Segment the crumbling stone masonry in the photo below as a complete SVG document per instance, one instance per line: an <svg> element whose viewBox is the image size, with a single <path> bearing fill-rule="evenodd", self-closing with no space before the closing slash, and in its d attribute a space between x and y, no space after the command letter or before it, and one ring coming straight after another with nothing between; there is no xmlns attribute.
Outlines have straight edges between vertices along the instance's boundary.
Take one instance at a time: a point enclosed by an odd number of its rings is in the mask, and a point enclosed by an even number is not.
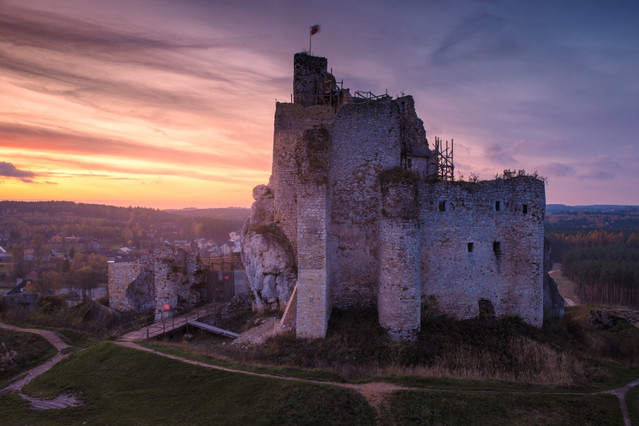
<svg viewBox="0 0 639 426"><path fill-rule="evenodd" d="M153 313L157 319L169 317L178 309L187 309L197 304L201 299L201 288L204 284L205 274L202 270L197 250L178 249L166 244L157 249L148 261L118 262L109 262L108 267L108 286L110 307L120 312ZM170 307L169 311L164 310L165 305Z"/></svg>
<svg viewBox="0 0 639 426"><path fill-rule="evenodd" d="M480 306L493 306L496 316L517 315L532 325L542 325L545 293L548 313L560 314L559 300L543 287L555 285L544 271L544 230L545 192L543 180L528 176L473 183L438 180L439 152L429 147L422 121L416 115L413 99L409 95L394 99L388 96L353 97L347 89L340 88L327 70L327 59L299 53L294 58L294 103L276 103L272 177L268 185L255 188L253 211L243 231L243 260L258 304L285 307L297 281L296 336L318 338L325 336L332 306L377 305L380 323L394 339L412 339L419 330L421 302L434 295L443 311L461 319L479 315ZM282 286L266 287L276 279Z"/></svg>

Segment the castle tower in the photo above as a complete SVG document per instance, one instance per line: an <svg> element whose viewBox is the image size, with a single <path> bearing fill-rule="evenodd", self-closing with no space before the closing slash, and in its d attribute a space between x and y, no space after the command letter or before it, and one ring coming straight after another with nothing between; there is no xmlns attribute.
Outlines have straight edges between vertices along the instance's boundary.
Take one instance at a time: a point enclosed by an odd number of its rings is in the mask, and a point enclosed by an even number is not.
<svg viewBox="0 0 639 426"><path fill-rule="evenodd" d="M327 59L323 57L310 56L304 52L294 54L294 79L293 83L294 97L294 103L299 104L305 107L316 105L320 88L323 84L322 75L327 73Z"/></svg>

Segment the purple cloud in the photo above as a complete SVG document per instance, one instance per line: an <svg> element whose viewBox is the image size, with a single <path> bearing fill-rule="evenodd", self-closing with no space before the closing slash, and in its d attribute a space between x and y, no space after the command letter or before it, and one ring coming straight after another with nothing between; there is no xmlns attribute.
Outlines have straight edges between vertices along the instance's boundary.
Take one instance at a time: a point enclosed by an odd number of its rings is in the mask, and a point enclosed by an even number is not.
<svg viewBox="0 0 639 426"><path fill-rule="evenodd" d="M497 143L492 142L494 143L490 143L484 147L484 153L485 157L491 161L495 162L506 167L510 165L518 163L518 161L510 154L509 150L505 149Z"/></svg>
<svg viewBox="0 0 639 426"><path fill-rule="evenodd" d="M0 176L5 177L15 178L19 179L24 182L31 183L33 182L32 178L37 177L36 173L29 171L20 170L15 167L12 163L6 162L0 162Z"/></svg>
<svg viewBox="0 0 639 426"><path fill-rule="evenodd" d="M600 180L610 180L616 177L626 169L619 162L608 156L601 155L589 161L582 175L582 177Z"/></svg>
<svg viewBox="0 0 639 426"><path fill-rule="evenodd" d="M575 169L571 166L567 164L558 162L552 162L554 163L547 164L540 168L546 173L551 176L559 177L563 177L570 176L575 174Z"/></svg>

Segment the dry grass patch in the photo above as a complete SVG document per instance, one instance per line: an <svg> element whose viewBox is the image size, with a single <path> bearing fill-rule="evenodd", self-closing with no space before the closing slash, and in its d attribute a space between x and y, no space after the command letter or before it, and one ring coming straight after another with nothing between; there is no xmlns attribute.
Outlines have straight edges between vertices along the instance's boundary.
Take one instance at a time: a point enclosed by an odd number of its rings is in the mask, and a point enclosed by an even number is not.
<svg viewBox="0 0 639 426"><path fill-rule="evenodd" d="M581 382L585 377L585 370L582 362L573 355L557 351L546 344L534 341L524 337L513 337L510 342L512 358L510 362L518 367L509 369L504 368L504 359L500 354L481 350L471 346L462 344L448 351L445 355L436 357L430 364L409 366L396 362L388 366L378 366L371 370L371 374L377 376L409 376L423 378L446 378L480 380L493 380L540 385L559 386L572 386Z"/></svg>

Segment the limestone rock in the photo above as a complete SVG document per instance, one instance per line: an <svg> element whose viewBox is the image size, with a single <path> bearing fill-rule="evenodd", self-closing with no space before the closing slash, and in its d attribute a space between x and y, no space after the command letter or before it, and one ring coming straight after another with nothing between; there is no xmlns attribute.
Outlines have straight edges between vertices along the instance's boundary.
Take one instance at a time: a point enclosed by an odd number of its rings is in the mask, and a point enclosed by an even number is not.
<svg viewBox="0 0 639 426"><path fill-rule="evenodd" d="M126 291L126 296L129 300L135 312L147 312L153 309L155 305L155 290L153 282L153 272L149 269L145 269L134 281L129 284Z"/></svg>
<svg viewBox="0 0 639 426"><path fill-rule="evenodd" d="M252 207L252 212L244 227L242 235L242 260L246 270L251 289L255 297L253 309L260 310L282 309L287 303L296 282L295 263L292 246L282 231L273 221L273 194L269 186L261 185L254 189L253 194L255 201Z"/></svg>
<svg viewBox="0 0 639 426"><path fill-rule="evenodd" d="M294 272L294 260L291 246L278 228L274 225L251 231L243 236L242 247L242 257L252 291L255 297L254 306L257 310L269 310L273 307L277 309L286 304L294 287L295 282L297 278Z"/></svg>
<svg viewBox="0 0 639 426"><path fill-rule="evenodd" d="M626 322L639 327L639 312L625 309L598 309L593 309L587 319L590 326L594 328L607 328L612 327L622 322Z"/></svg>

